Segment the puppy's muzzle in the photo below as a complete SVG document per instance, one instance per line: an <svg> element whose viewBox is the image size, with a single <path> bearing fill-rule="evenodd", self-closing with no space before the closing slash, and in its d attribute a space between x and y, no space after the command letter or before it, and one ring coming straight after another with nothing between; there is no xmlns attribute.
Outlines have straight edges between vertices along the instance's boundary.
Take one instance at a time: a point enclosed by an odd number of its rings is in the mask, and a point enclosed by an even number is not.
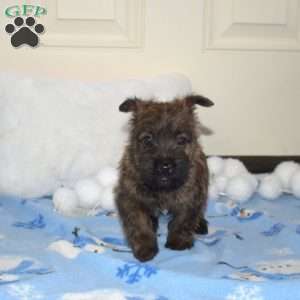
<svg viewBox="0 0 300 300"><path fill-rule="evenodd" d="M169 158L165 158L167 159L158 159L154 162L154 166L155 174L159 176L168 177L174 174L176 168L176 164L175 161Z"/></svg>

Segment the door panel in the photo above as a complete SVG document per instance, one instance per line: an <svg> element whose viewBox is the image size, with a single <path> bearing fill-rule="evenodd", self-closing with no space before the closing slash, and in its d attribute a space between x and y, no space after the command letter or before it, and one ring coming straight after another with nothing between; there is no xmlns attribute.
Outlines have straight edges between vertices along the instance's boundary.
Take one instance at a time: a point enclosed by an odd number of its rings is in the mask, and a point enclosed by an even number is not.
<svg viewBox="0 0 300 300"><path fill-rule="evenodd" d="M25 1L2 0L0 4L1 15L0 22L0 71L8 70L31 74L61 78L71 78L97 81L133 77L143 77L172 72L179 72L185 74L191 79L195 92L201 93L211 98L217 104L209 109L197 108L202 123L213 130L214 134L203 138L204 149L208 154L241 155L300 155L299 125L300 97L300 39L299 34L300 10L300 0L163 0L110 0L89 0L85 1L53 0L29 1L33 5L40 5L47 8L47 15L36 17L37 21L45 26L45 33L40 35L40 46L34 49L24 45L16 50L10 43L10 37L4 30L5 24L13 22L13 17L8 17L3 13L8 6L25 4Z"/></svg>

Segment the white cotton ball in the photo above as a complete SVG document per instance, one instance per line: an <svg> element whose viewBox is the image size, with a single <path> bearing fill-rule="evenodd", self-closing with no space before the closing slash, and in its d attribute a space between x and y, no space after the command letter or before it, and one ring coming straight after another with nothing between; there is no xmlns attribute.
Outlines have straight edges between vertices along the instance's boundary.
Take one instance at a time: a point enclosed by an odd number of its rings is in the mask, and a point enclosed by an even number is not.
<svg viewBox="0 0 300 300"><path fill-rule="evenodd" d="M118 179L118 173L116 169L112 167L105 167L99 171L96 177L101 186L106 187L116 184Z"/></svg>
<svg viewBox="0 0 300 300"><path fill-rule="evenodd" d="M219 196L219 192L218 188L215 183L213 183L209 185L208 194L209 199L216 200L217 200Z"/></svg>
<svg viewBox="0 0 300 300"><path fill-rule="evenodd" d="M221 193L225 192L225 188L226 188L228 182L228 178L224 176L220 175L222 176L217 176L214 180L214 182L217 187L219 192Z"/></svg>
<svg viewBox="0 0 300 300"><path fill-rule="evenodd" d="M289 189L289 183L293 175L296 171L300 169L299 164L293 161L288 161L280 163L276 168L275 167L274 173L280 180L284 189Z"/></svg>
<svg viewBox="0 0 300 300"><path fill-rule="evenodd" d="M104 210L114 211L116 210L115 201L113 190L113 187L111 186L104 188L102 193L101 196L100 204L101 208L106 209Z"/></svg>
<svg viewBox="0 0 300 300"><path fill-rule="evenodd" d="M53 204L55 209L59 212L65 215L70 216L76 214L76 211L79 205L79 200L77 194L73 190L66 188L63 187L56 190L53 196Z"/></svg>
<svg viewBox="0 0 300 300"><path fill-rule="evenodd" d="M230 178L241 174L248 173L247 169L246 168L242 162L236 159L234 159L228 158L230 159L226 159L224 163L224 168L223 175Z"/></svg>
<svg viewBox="0 0 300 300"><path fill-rule="evenodd" d="M251 182L253 189L254 190L256 190L258 186L258 180L255 175L253 175L250 173L244 175L248 175L249 179L250 183Z"/></svg>
<svg viewBox="0 0 300 300"><path fill-rule="evenodd" d="M300 198L300 169L296 171L293 175L290 182L291 190L294 196L298 198Z"/></svg>
<svg viewBox="0 0 300 300"><path fill-rule="evenodd" d="M273 174L265 176L261 181L258 191L258 192L263 198L272 200L277 198L283 193L282 186L280 179L275 175Z"/></svg>
<svg viewBox="0 0 300 300"><path fill-rule="evenodd" d="M95 208L99 202L102 194L101 189L99 185L95 180L91 179L85 179L78 181L75 185L75 190L79 198L79 206L83 208L90 209Z"/></svg>
<svg viewBox="0 0 300 300"><path fill-rule="evenodd" d="M218 175L222 173L224 166L224 160L220 157L216 156L212 156L207 159L207 162L210 174L216 176L214 175Z"/></svg>
<svg viewBox="0 0 300 300"><path fill-rule="evenodd" d="M225 192L228 198L238 202L246 202L252 196L255 191L253 187L253 182L250 175L248 174L245 174L241 175L230 178L226 187Z"/></svg>
<svg viewBox="0 0 300 300"><path fill-rule="evenodd" d="M175 73L170 74L165 74L146 80L150 89L153 93L153 97L159 101L170 101L177 97L182 97L186 95L191 94L192 88L190 80L185 76L181 74Z"/></svg>

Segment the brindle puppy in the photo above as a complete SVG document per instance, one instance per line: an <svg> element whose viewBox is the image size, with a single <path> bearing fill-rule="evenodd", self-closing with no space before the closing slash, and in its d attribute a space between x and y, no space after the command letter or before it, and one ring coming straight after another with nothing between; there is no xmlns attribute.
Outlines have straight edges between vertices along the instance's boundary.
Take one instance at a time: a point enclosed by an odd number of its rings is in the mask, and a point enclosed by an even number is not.
<svg viewBox="0 0 300 300"><path fill-rule="evenodd" d="M198 141L199 131L199 123L194 110L196 104L207 107L212 106L213 102L203 96L191 95L181 99L176 99L172 102L162 103L150 101L143 101L136 98L128 99L120 105L119 110L123 112L133 112L129 141L120 164L120 173L118 185L116 189L116 203L126 237L135 257L142 262L152 259L158 252L156 233L158 226L158 218L161 211L166 210L171 214L172 218L168 225L168 235L165 247L176 250L182 250L192 248L195 232L205 234L208 230L204 214L207 200L208 180L208 170L205 156Z"/></svg>

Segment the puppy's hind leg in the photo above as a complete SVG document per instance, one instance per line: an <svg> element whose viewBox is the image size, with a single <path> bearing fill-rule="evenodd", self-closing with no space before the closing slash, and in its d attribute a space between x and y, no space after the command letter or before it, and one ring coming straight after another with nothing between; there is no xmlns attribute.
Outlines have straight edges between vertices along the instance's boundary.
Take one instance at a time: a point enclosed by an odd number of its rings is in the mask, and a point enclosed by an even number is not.
<svg viewBox="0 0 300 300"><path fill-rule="evenodd" d="M204 235L208 234L208 221L203 217L199 218L199 219L195 229L195 233L198 234Z"/></svg>

